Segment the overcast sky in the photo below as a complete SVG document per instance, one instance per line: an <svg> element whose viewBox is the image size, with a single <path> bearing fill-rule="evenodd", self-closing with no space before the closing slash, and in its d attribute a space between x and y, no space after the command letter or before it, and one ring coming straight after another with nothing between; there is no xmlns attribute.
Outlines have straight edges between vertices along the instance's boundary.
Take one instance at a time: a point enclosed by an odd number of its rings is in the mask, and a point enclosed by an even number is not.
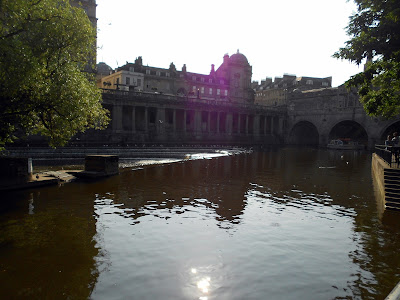
<svg viewBox="0 0 400 300"><path fill-rule="evenodd" d="M345 31L350 15L357 10L352 1L340 0L249 0L245 1L231 0L147 0L143 1L123 0L97 0L98 36L98 62L105 62L113 68L135 60L137 56L142 56L144 65L166 68L173 62L179 71L185 63L189 72L209 74L212 63L217 67L222 63L225 52L231 55L239 51L246 56L253 69L253 80L259 81L267 77L279 77L285 74L294 74L298 76L321 77L333 76L333 87L343 83L352 75L362 71L362 67L332 58L333 53L339 49L349 39Z"/></svg>

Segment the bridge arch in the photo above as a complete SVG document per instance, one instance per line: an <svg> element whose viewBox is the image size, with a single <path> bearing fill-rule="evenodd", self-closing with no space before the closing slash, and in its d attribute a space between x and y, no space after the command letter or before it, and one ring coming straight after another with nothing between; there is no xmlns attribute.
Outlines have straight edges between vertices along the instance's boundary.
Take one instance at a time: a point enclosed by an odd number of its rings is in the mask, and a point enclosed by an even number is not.
<svg viewBox="0 0 400 300"><path fill-rule="evenodd" d="M347 138L352 140L357 141L361 144L368 145L368 136L367 132L363 126L357 122L352 120L344 120L337 123L333 126L329 132L329 140L336 139L343 139Z"/></svg>
<svg viewBox="0 0 400 300"><path fill-rule="evenodd" d="M296 145L312 145L317 146L319 143L319 133L317 127L312 123L308 121L300 121L294 125L290 131L288 137L287 144Z"/></svg>
<svg viewBox="0 0 400 300"><path fill-rule="evenodd" d="M387 136L390 135L391 135L395 132L400 133L400 122L399 120L395 120L397 121L394 121L384 128L383 129L380 134L380 140L378 143L385 141Z"/></svg>

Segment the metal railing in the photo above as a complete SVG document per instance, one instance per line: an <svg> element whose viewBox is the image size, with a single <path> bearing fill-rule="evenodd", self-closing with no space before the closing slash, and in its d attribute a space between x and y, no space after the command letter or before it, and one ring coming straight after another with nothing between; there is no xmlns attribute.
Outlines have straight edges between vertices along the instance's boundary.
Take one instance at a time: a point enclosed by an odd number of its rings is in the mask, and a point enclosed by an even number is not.
<svg viewBox="0 0 400 300"><path fill-rule="evenodd" d="M377 145L375 145L375 146L375 153L379 156L387 163L388 163L391 168L399 168L399 162L400 146Z"/></svg>

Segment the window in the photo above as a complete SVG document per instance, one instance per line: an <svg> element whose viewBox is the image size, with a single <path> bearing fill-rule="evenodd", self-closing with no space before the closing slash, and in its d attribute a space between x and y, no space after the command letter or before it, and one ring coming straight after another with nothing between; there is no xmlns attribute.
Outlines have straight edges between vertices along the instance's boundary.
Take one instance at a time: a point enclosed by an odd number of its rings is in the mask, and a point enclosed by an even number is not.
<svg viewBox="0 0 400 300"><path fill-rule="evenodd" d="M220 80L220 84L224 84L224 80Z"/></svg>
<svg viewBox="0 0 400 300"><path fill-rule="evenodd" d="M228 94L228 90L224 90L224 95L227 96Z"/></svg>
<svg viewBox="0 0 400 300"><path fill-rule="evenodd" d="M195 81L196 81L196 76L192 76L192 80Z"/></svg>
<svg viewBox="0 0 400 300"><path fill-rule="evenodd" d="M146 69L146 74L149 75L150 75L150 69Z"/></svg>
<svg viewBox="0 0 400 300"><path fill-rule="evenodd" d="M201 94L205 94L204 93L205 88L203 87L201 87Z"/></svg>
<svg viewBox="0 0 400 300"><path fill-rule="evenodd" d="M209 79L208 82L211 83L212 83L212 79Z"/></svg>
<svg viewBox="0 0 400 300"><path fill-rule="evenodd" d="M130 77L126 77L126 85L130 85Z"/></svg>
<svg viewBox="0 0 400 300"><path fill-rule="evenodd" d="M308 85L312 85L313 83L313 81L311 80L307 80L306 83Z"/></svg>
<svg viewBox="0 0 400 300"><path fill-rule="evenodd" d="M139 77L137 80L137 86L141 86L141 80Z"/></svg>
<svg viewBox="0 0 400 300"><path fill-rule="evenodd" d="M322 86L326 87L329 86L328 82L322 82Z"/></svg>
<svg viewBox="0 0 400 300"><path fill-rule="evenodd" d="M212 95L213 91L212 88L209 88L209 95Z"/></svg>
<svg viewBox="0 0 400 300"><path fill-rule="evenodd" d="M156 75L159 76L161 75L160 71L156 71Z"/></svg>
<svg viewBox="0 0 400 300"><path fill-rule="evenodd" d="M192 88L193 92L196 92L196 86L193 86L193 90Z"/></svg>
<svg viewBox="0 0 400 300"><path fill-rule="evenodd" d="M166 72L166 77L170 77L170 73L168 72Z"/></svg>
<svg viewBox="0 0 400 300"><path fill-rule="evenodd" d="M201 81L202 82L204 82L204 78L202 76Z"/></svg>
<svg viewBox="0 0 400 300"><path fill-rule="evenodd" d="M134 67L129 67L129 72L134 72Z"/></svg>
<svg viewBox="0 0 400 300"><path fill-rule="evenodd" d="M217 89L217 95L220 95L220 89Z"/></svg>

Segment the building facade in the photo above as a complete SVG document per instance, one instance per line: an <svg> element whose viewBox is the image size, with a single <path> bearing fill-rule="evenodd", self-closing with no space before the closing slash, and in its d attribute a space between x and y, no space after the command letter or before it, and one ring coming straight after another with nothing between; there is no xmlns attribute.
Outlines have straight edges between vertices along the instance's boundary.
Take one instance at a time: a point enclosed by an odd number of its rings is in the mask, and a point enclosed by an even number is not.
<svg viewBox="0 0 400 300"><path fill-rule="evenodd" d="M179 71L172 62L168 68L161 68L144 65L142 57L137 57L133 63L127 63L106 75L111 70L103 63L98 64L98 69L104 72L98 82L98 86L103 92L103 106L109 110L112 121L105 131L93 131L79 137L79 141L88 145L92 144L105 143L114 145L157 144L225 144L229 145L276 144L281 143L284 126L285 113L275 108L263 108L254 104L254 92L251 86L252 68L243 54L238 52L230 56L225 53L222 64L216 69L212 64L209 74L201 74L188 71L185 64Z"/></svg>
<svg viewBox="0 0 400 300"><path fill-rule="evenodd" d="M296 77L296 75L285 74L283 77L276 77L273 81L271 77L261 81L261 85L257 82L253 82L252 86L255 92L255 103L266 106L282 106L287 105L287 100L289 96L293 91L297 90L301 91L319 89L324 88L328 88L332 87L332 77L323 78L307 77Z"/></svg>
<svg viewBox="0 0 400 300"><path fill-rule="evenodd" d="M172 62L168 69L164 68L145 66L141 56L136 59L134 63L128 63L123 66L116 69L112 74L102 77L98 83L98 87L105 89L125 90L183 96L191 98L239 103L254 103L254 92L251 85L252 68L243 54L238 52L230 56L226 53L223 58L223 62L216 71L213 63L209 74L201 74L187 71L186 65L183 65L182 70L177 70ZM118 82L115 81L120 78Z"/></svg>

